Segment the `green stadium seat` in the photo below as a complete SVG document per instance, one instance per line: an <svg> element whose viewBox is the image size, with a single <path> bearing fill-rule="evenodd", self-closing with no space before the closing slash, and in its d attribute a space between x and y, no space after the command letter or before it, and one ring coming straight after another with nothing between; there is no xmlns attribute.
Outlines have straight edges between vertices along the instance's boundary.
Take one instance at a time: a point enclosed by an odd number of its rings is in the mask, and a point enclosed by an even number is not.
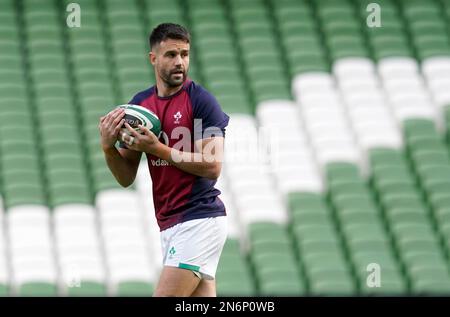
<svg viewBox="0 0 450 317"><path fill-rule="evenodd" d="M395 207L386 209L386 215L387 219L391 224L404 223L418 224L422 223L426 223L429 219L426 210L420 208L402 207Z"/></svg>
<svg viewBox="0 0 450 317"><path fill-rule="evenodd" d="M24 127L21 134L17 134L15 130L12 129L14 129L12 121L8 124L5 123L1 128L0 126L0 134L5 140L9 140L5 143L16 142L14 141L20 142L26 140L30 142L34 141L34 136L35 132L33 131L31 127L27 128ZM1 113L0 115L0 120L3 119ZM5 153L5 155L10 155L6 153Z"/></svg>
<svg viewBox="0 0 450 317"><path fill-rule="evenodd" d="M354 283L350 280L346 279L347 280L342 280L332 281L324 281L312 282L310 285L310 294L314 296L351 296L355 291L355 287Z"/></svg>
<svg viewBox="0 0 450 317"><path fill-rule="evenodd" d="M220 264L218 270L218 274L226 280L231 276L238 275L249 275L249 270L245 261L240 255L235 255L231 256L229 255L223 254L220 260Z"/></svg>
<svg viewBox="0 0 450 317"><path fill-rule="evenodd" d="M107 290L105 285L101 283L97 282L87 281L83 281L80 286L81 287L69 287L66 291L68 296L73 297L102 297L107 296Z"/></svg>
<svg viewBox="0 0 450 317"><path fill-rule="evenodd" d="M316 54L299 59L294 55L292 54L288 56L289 61L292 65L292 69L290 71L291 76L304 73L315 72L329 72L330 68L327 61L322 57Z"/></svg>
<svg viewBox="0 0 450 317"><path fill-rule="evenodd" d="M397 248L403 253L413 252L420 251L429 250L433 250L437 251L439 247L437 240L433 237L406 237L401 240L397 238Z"/></svg>
<svg viewBox="0 0 450 317"><path fill-rule="evenodd" d="M436 208L434 210L434 215L436 222L440 224L441 230L443 230L443 232L445 232L444 229L448 224L450 221L450 206L442 206L444 207Z"/></svg>
<svg viewBox="0 0 450 317"><path fill-rule="evenodd" d="M39 169L35 168L37 169L31 170L17 170L9 171L4 168L3 175L3 181L9 185L6 186L11 187L31 185L39 186L42 182L42 178Z"/></svg>
<svg viewBox="0 0 450 317"><path fill-rule="evenodd" d="M412 158L415 164L420 167L428 165L434 165L438 164L443 165L450 164L450 159L449 154L446 150L442 150L440 151L423 151L416 153L412 153Z"/></svg>
<svg viewBox="0 0 450 317"><path fill-rule="evenodd" d="M268 267L275 268L279 270L283 270L294 269L297 267L296 261L292 253L274 254L260 253L262 254L252 254L252 261L255 268L262 267Z"/></svg>
<svg viewBox="0 0 450 317"><path fill-rule="evenodd" d="M10 290L8 285L2 284L0 284L0 297L5 297L9 295L10 294Z"/></svg>
<svg viewBox="0 0 450 317"><path fill-rule="evenodd" d="M97 193L103 190L111 189L120 188L120 185L119 185L114 177L107 168L105 165L104 169L94 170L93 173L93 181L95 193Z"/></svg>
<svg viewBox="0 0 450 317"><path fill-rule="evenodd" d="M408 181L402 183L401 181L389 180L383 181L385 180L381 180L376 184L380 196L385 197L391 195L413 195L420 196L421 194L418 188L410 182Z"/></svg>
<svg viewBox="0 0 450 317"><path fill-rule="evenodd" d="M71 96L70 88L68 82L65 82L60 84L52 83L44 83L37 86L35 90L37 98L54 98L52 97L61 98L65 98L66 100L70 100Z"/></svg>
<svg viewBox="0 0 450 317"><path fill-rule="evenodd" d="M124 25L128 25L131 23L136 23L136 22L139 18L139 16L137 10L131 6L124 6L123 4L119 4L118 6L111 7L110 5L116 2L110 2L106 7L106 11L108 18L109 16L110 21L113 21L118 24Z"/></svg>
<svg viewBox="0 0 450 317"><path fill-rule="evenodd" d="M361 271L360 280L360 290L362 295L367 296L401 296L407 294L407 289L406 284L403 278L400 274L396 269L388 269L383 265L381 265L380 278L380 286L371 287L367 284L370 272L365 270Z"/></svg>
<svg viewBox="0 0 450 317"><path fill-rule="evenodd" d="M433 121L425 119L408 119L403 122L403 126L404 132L407 138L409 137L421 135L426 136L435 136L437 132Z"/></svg>
<svg viewBox="0 0 450 317"><path fill-rule="evenodd" d="M333 203L340 212L350 213L355 212L355 213L360 212L364 212L376 214L377 212L377 207L373 201L367 199L367 197L357 195L357 196L350 195L352 196L342 195L344 196L337 197L333 199Z"/></svg>
<svg viewBox="0 0 450 317"><path fill-rule="evenodd" d="M420 281L414 282L413 291L416 294L424 295L439 296L448 296L450 293L450 283L447 281L438 281L432 280L434 281Z"/></svg>
<svg viewBox="0 0 450 317"><path fill-rule="evenodd" d="M33 55L29 56L29 61L32 67L33 70L33 68L40 69L64 69L65 67L65 62L62 54L59 54L49 53L47 54Z"/></svg>
<svg viewBox="0 0 450 317"><path fill-rule="evenodd" d="M442 193L436 193L438 194L434 194L430 197L429 198L430 203L433 208L434 209L438 209L444 207L449 206L450 200L450 194L446 193L440 194Z"/></svg>
<svg viewBox="0 0 450 317"><path fill-rule="evenodd" d="M423 201L421 197L414 194L404 194L388 193L381 198L382 203L385 208L393 208L397 207L412 208L417 208L417 207L425 209L425 206Z"/></svg>
<svg viewBox="0 0 450 317"><path fill-rule="evenodd" d="M347 241L358 242L382 242L380 243L386 242L388 238L384 229L381 223L373 223L369 224L359 223L349 223L347 224L343 224L343 230L345 234Z"/></svg>
<svg viewBox="0 0 450 317"><path fill-rule="evenodd" d="M226 27L227 21L224 12L220 8L214 7L210 7L204 6L206 7L200 7L190 11L190 16L192 24L192 28L193 34L201 34L203 37L203 33L198 30L204 30L202 26L211 25L209 26L216 25L221 25Z"/></svg>
<svg viewBox="0 0 450 317"><path fill-rule="evenodd" d="M297 252L298 252L300 258L305 254L309 254L326 252L326 253L330 252L330 253L334 252L342 247L341 243L337 239L321 240L317 240L311 239L305 238L307 239L298 239L297 242L298 248Z"/></svg>
<svg viewBox="0 0 450 317"><path fill-rule="evenodd" d="M423 188L425 189L429 196L430 196L448 193L450 192L450 181L446 179L432 178L428 178L430 179L425 179L423 182Z"/></svg>
<svg viewBox="0 0 450 317"><path fill-rule="evenodd" d="M329 189L332 196L335 197L346 195L350 195L366 197L369 199L371 198L371 194L365 182L361 180L354 180L336 179L329 182Z"/></svg>
<svg viewBox="0 0 450 317"><path fill-rule="evenodd" d="M446 261L444 257L441 252L437 252L425 250L418 250L416 251L412 251L402 254L403 260L409 269L412 270L417 269L423 267L423 268L432 267L437 268L446 269Z"/></svg>
<svg viewBox="0 0 450 317"><path fill-rule="evenodd" d="M372 167L379 166L393 165L395 166L400 165L404 166L406 163L406 159L403 152L397 150L391 149L379 148L370 150L370 162Z"/></svg>
<svg viewBox="0 0 450 317"><path fill-rule="evenodd" d="M256 105L257 104L263 101L270 100L292 100L289 90L286 85L282 84L274 85L275 82L269 81L262 81L254 84L253 89L255 101Z"/></svg>
<svg viewBox="0 0 450 317"><path fill-rule="evenodd" d="M216 275L217 285L217 295L220 297L225 296L230 297L230 296L234 297L238 297L253 296L257 293L254 285L248 275L236 275L228 276L225 278L221 278L219 270Z"/></svg>
<svg viewBox="0 0 450 317"><path fill-rule="evenodd" d="M32 171L40 171L40 165L38 156L30 155L7 155L5 154L0 157L2 169L3 169L3 173L25 172Z"/></svg>
<svg viewBox="0 0 450 317"><path fill-rule="evenodd" d="M272 67L280 68L282 64L277 53L271 50L273 43L270 41L260 41L257 40L253 41L249 41L245 43L241 43L241 46L243 46L244 53L243 58L248 68L259 67L262 65L269 65Z"/></svg>
<svg viewBox="0 0 450 317"><path fill-rule="evenodd" d="M66 140L75 142L79 143L79 131L77 131L74 125L68 125L64 128L63 126L51 125L47 125L41 131L41 136L44 140L44 144L54 142L61 142Z"/></svg>
<svg viewBox="0 0 450 317"><path fill-rule="evenodd" d="M265 241L259 242L253 242L251 245L251 252L254 254L274 254L275 257L278 254L288 253L292 251L292 248L288 240L284 241L279 241L269 242Z"/></svg>
<svg viewBox="0 0 450 317"><path fill-rule="evenodd" d="M322 209L319 209L315 210L304 210L292 211L292 215L291 216L292 222L294 225L298 223L313 224L325 224L329 223L330 224L332 223L332 219L330 214L329 214L327 210Z"/></svg>
<svg viewBox="0 0 450 317"><path fill-rule="evenodd" d="M34 26L39 27L55 28L56 29L60 27L58 24L58 16L57 11L49 8L42 8L41 10L37 10L27 11L24 12L24 16L26 23L28 32L34 29ZM34 41L37 38L33 38Z"/></svg>
<svg viewBox="0 0 450 317"><path fill-rule="evenodd" d="M103 44L100 40L101 36L100 30L95 31L86 32L84 35L75 35L79 38L72 40L71 50L72 56L72 60L76 56L91 55L96 54L100 55L104 54L104 48ZM113 41L112 46L115 48L117 44ZM80 68L75 68L74 72L80 71Z"/></svg>
<svg viewBox="0 0 450 317"><path fill-rule="evenodd" d="M249 236L252 241L275 241L273 240L281 241L285 241L287 237L287 233L285 228L283 226L276 223L266 222L259 222L250 224L248 229L249 231Z"/></svg>
<svg viewBox="0 0 450 317"><path fill-rule="evenodd" d="M106 70L98 69L94 70L88 69L81 69L77 72L76 76L78 81L87 82L108 82L109 80L108 76L109 76L108 72Z"/></svg>
<svg viewBox="0 0 450 317"><path fill-rule="evenodd" d="M54 171L65 171L63 170L70 171L70 170L81 171L84 167L84 157L80 156L76 156L68 155L63 153L50 156L46 159L47 169Z"/></svg>
<svg viewBox="0 0 450 317"><path fill-rule="evenodd" d="M445 164L442 164L438 165L431 165L422 167L418 172L419 175L423 181L432 180L436 181L440 180L445 181L449 179L450 175L450 165Z"/></svg>
<svg viewBox="0 0 450 317"><path fill-rule="evenodd" d="M283 37L287 37L291 35L296 36L300 34L315 36L318 36L318 27L313 19L309 18L308 15L303 15L303 19L287 20L281 20L278 17L278 26L279 30L283 36Z"/></svg>
<svg viewBox="0 0 450 317"><path fill-rule="evenodd" d="M380 287L368 287L366 283L361 284L361 293L367 296L403 296L407 293L407 289L404 283L400 281L395 281L389 280L381 283Z"/></svg>
<svg viewBox="0 0 450 317"><path fill-rule="evenodd" d="M337 235L335 230L333 226L324 224L305 224L299 223L293 227L293 232L297 239L297 241L326 241L335 240Z"/></svg>
<svg viewBox="0 0 450 317"><path fill-rule="evenodd" d="M345 210L341 211L338 211L338 217L342 225L357 224L365 224L376 223L381 221L381 217L379 214L371 212L372 211L367 212L363 210Z"/></svg>
<svg viewBox="0 0 450 317"><path fill-rule="evenodd" d="M331 163L326 166L326 175L329 181L336 180L336 179L353 180L359 180L360 178L360 174L357 166L353 164L344 162L342 163Z"/></svg>
<svg viewBox="0 0 450 317"><path fill-rule="evenodd" d="M91 30L87 31L84 33L73 33L73 38L70 45L71 59L76 59L77 56L90 55L94 55L96 54L101 56L105 54L104 45L102 41L102 36L100 28L94 28ZM114 49L117 45L117 42L115 41L111 43L111 44ZM72 70L75 72L79 71L79 67Z"/></svg>
<svg viewBox="0 0 450 317"><path fill-rule="evenodd" d="M305 288L299 283L291 279L286 281L272 280L273 281L262 282L260 286L260 290L259 294L262 296L300 296L305 294Z"/></svg>
<svg viewBox="0 0 450 317"><path fill-rule="evenodd" d="M286 35L283 38L282 43L286 50L289 56L298 56L300 59L302 55L303 56L321 54L320 56L325 56L324 52L324 48L322 44L316 34L315 34L313 29L309 34L304 32L303 29L300 29L298 34L294 34ZM302 48L304 50L298 50Z"/></svg>
<svg viewBox="0 0 450 317"><path fill-rule="evenodd" d="M343 253L336 249L334 252L326 252L328 253L322 252L316 252L309 254L304 254L302 258L302 263L303 261L307 275L310 270L312 270L315 272L330 270L335 270L340 269L347 270L347 263L344 257Z"/></svg>
<svg viewBox="0 0 450 317"><path fill-rule="evenodd" d="M31 184L17 186L13 185L5 184L3 186L4 193L5 205L8 208L19 205L33 204L38 205L46 205L46 200L42 186L38 186Z"/></svg>
<svg viewBox="0 0 450 317"><path fill-rule="evenodd" d="M126 282L121 282L117 287L117 296L124 297L151 297L153 293L154 289L154 286L150 283L142 281L124 281Z"/></svg>
<svg viewBox="0 0 450 317"><path fill-rule="evenodd" d="M4 155L27 155L36 156L37 154L36 143L35 145L34 140L29 140L21 139L23 140L5 139L0 139L0 145L1 153L8 153Z"/></svg>
<svg viewBox="0 0 450 317"><path fill-rule="evenodd" d="M21 285L18 291L18 295L22 297L54 297L58 295L58 291L56 285L50 283L44 282L29 282Z"/></svg>
<svg viewBox="0 0 450 317"><path fill-rule="evenodd" d="M318 10L318 17L323 21L346 21L356 19L356 16L352 9L351 4L344 2L335 3L331 2L328 3L324 2L323 3L319 3L317 8Z"/></svg>
<svg viewBox="0 0 450 317"><path fill-rule="evenodd" d="M5 110L1 112L0 113L0 117L5 124L9 128L7 129L11 129L15 120L20 120L24 125L29 127L33 126L31 113L25 109L13 109L9 110Z"/></svg>
<svg viewBox="0 0 450 317"><path fill-rule="evenodd" d="M42 144L43 146L44 152L48 155L53 155L66 154L79 156L82 152L79 141L70 140L66 140L66 142L56 141L49 140L51 141L49 141L43 140L44 144Z"/></svg>
<svg viewBox="0 0 450 317"><path fill-rule="evenodd" d="M68 166L66 169L53 169L52 167L48 167L46 175L47 175L47 179L50 183L56 187L59 185L71 185L69 184L78 185L85 185L87 179L84 170L76 170Z"/></svg>
<svg viewBox="0 0 450 317"><path fill-rule="evenodd" d="M399 265L395 257L394 257L392 249L381 251L375 251L368 249L364 250L359 250L355 252L352 252L352 257L356 272L361 275L361 274L367 276L367 267L373 263L378 264L382 268L382 272L391 272L399 270Z"/></svg>
<svg viewBox="0 0 450 317"><path fill-rule="evenodd" d="M242 40L252 38L260 38L264 40L266 39L270 40L273 36L272 30L271 26L263 21L255 21L250 23L250 22L239 24L237 24L235 28L237 32Z"/></svg>
<svg viewBox="0 0 450 317"><path fill-rule="evenodd" d="M17 96L22 96L26 95L26 90L24 85L20 84L4 84L0 86L0 92L3 98L13 98Z"/></svg>
<svg viewBox="0 0 450 317"><path fill-rule="evenodd" d="M75 116L75 110L71 103L66 99L62 98L42 98L37 100L36 101L36 110L41 114L47 113L49 114L57 112L60 113L67 113L70 115ZM46 126L43 126L43 130L45 130Z"/></svg>

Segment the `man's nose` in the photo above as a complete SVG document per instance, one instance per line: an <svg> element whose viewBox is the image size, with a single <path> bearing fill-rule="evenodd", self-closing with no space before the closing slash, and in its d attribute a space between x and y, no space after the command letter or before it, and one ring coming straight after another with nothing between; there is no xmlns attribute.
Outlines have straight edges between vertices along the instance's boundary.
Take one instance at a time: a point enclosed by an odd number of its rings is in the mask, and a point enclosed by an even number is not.
<svg viewBox="0 0 450 317"><path fill-rule="evenodd" d="M177 66L181 66L182 64L182 60L181 55L177 55L175 59L175 65Z"/></svg>

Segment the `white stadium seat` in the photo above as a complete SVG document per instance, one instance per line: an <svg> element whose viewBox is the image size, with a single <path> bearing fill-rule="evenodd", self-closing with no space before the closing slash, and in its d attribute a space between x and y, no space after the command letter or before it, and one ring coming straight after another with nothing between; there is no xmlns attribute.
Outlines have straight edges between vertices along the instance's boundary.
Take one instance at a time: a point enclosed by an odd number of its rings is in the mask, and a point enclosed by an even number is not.
<svg viewBox="0 0 450 317"><path fill-rule="evenodd" d="M405 77L419 73L419 67L417 62L415 59L407 57L391 57L389 58L384 58L379 61L377 65L378 72L382 78Z"/></svg>
<svg viewBox="0 0 450 317"><path fill-rule="evenodd" d="M96 220L96 212L94 208L90 205L62 205L56 207L53 211L53 218L54 226L57 227L67 228L68 227L82 227L94 224Z"/></svg>
<svg viewBox="0 0 450 317"><path fill-rule="evenodd" d="M293 94L297 99L303 92L308 91L312 91L314 92L321 91L324 89L333 89L335 85L333 80L331 76L327 73L315 72L311 72L309 73L300 74L295 76L292 82L292 86Z"/></svg>
<svg viewBox="0 0 450 317"><path fill-rule="evenodd" d="M352 77L360 75L365 76L370 75L375 73L375 66L374 62L370 59L366 58L352 57L344 58L340 59L334 63L333 62L332 68L332 72L339 77Z"/></svg>
<svg viewBox="0 0 450 317"><path fill-rule="evenodd" d="M48 228L50 225L50 212L49 208L45 206L29 205L24 205L13 207L8 209L7 215L8 219L8 227L29 226L43 227Z"/></svg>
<svg viewBox="0 0 450 317"><path fill-rule="evenodd" d="M450 57L444 56L437 56L435 57L431 57L424 60L421 64L422 71L426 77L431 78L431 77L444 76L449 76L450 70Z"/></svg>

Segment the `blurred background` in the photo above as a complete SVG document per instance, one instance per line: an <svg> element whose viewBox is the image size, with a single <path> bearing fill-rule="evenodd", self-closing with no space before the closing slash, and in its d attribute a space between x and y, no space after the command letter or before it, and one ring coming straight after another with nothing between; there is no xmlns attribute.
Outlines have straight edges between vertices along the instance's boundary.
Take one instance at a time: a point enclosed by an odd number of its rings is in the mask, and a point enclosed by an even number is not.
<svg viewBox="0 0 450 317"><path fill-rule="evenodd" d="M190 77L211 91L231 118L226 137L226 160L218 185L229 214L229 235L217 272L218 295L254 296L281 295L450 295L449 257L450 245L450 168L448 126L450 114L450 49L449 34L450 0L377 0L379 12L368 10L368 0L79 0L81 27L69 28L66 19L72 13L67 0L0 0L0 296L150 296L156 284L162 261L158 228L155 221L150 181L145 158L132 188L120 188L106 166L99 143L98 119L117 105L129 102L134 94L154 84L153 70L147 59L149 32L161 22L176 22L188 27L192 36ZM381 22L381 27L371 27L367 19Z"/></svg>

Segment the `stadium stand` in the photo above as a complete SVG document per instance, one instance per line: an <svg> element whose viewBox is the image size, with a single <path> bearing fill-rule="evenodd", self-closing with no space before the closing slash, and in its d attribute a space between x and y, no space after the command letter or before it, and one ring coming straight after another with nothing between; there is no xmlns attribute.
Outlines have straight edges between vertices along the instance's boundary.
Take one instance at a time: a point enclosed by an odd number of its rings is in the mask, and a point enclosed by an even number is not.
<svg viewBox="0 0 450 317"><path fill-rule="evenodd" d="M450 89L450 0L379 0L382 27L369 27L366 22L370 0L61 0L1 0L0 5L0 251L0 296L151 296L161 267L159 232L154 216L151 183L144 158L134 185L123 190L107 169L100 146L97 126L99 117L155 82L152 68L147 60L148 32L160 22L176 22L188 26L193 36L190 77L211 91L231 118L226 137L226 159L218 185L229 214L229 234L217 272L218 295L253 296L322 296L431 295L450 294ZM68 28L66 6L75 1L81 8L81 28ZM374 288L368 281L373 262L381 268L381 284Z"/></svg>

